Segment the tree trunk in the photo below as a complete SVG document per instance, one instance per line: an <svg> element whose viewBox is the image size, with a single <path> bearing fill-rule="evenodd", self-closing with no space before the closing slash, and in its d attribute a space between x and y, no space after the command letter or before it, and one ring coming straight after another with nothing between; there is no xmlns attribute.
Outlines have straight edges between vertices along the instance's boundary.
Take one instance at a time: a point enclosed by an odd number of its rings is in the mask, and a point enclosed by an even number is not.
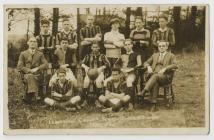
<svg viewBox="0 0 214 140"><path fill-rule="evenodd" d="M35 17L34 24L34 36L36 36L40 34L40 9L38 8L34 8L34 13Z"/></svg>
<svg viewBox="0 0 214 140"><path fill-rule="evenodd" d="M180 29L181 22L180 15L181 7L179 6L175 6L173 10L173 14L174 24L174 28L176 41L176 45L180 43L181 38L180 34L181 28Z"/></svg>
<svg viewBox="0 0 214 140"><path fill-rule="evenodd" d="M59 14L59 9L57 8L53 8L53 17L52 30L52 34L55 36L57 34L58 30L58 26Z"/></svg>
<svg viewBox="0 0 214 140"><path fill-rule="evenodd" d="M103 10L103 14L105 17L106 13L106 8L104 6Z"/></svg>
<svg viewBox="0 0 214 140"><path fill-rule="evenodd" d="M78 59L80 62L81 58L81 50L79 49L80 47L80 31L81 27L80 23L81 25L80 20L80 10L81 9L77 8L77 36L78 50L79 48L78 53Z"/></svg>
<svg viewBox="0 0 214 140"><path fill-rule="evenodd" d="M30 39L29 38L29 28L30 20L28 18L27 27L26 40Z"/></svg>
<svg viewBox="0 0 214 140"><path fill-rule="evenodd" d="M128 38L130 34L130 26L129 28L130 23L131 9L130 7L127 7L126 14L125 29L126 27L125 37Z"/></svg>
<svg viewBox="0 0 214 140"><path fill-rule="evenodd" d="M198 36L201 38L199 39L205 40L205 28L206 24L205 26L206 18L206 7L203 8L202 16L203 16L201 21L202 23L201 22L200 33L202 35Z"/></svg>
<svg viewBox="0 0 214 140"><path fill-rule="evenodd" d="M141 16L142 17L143 16L142 11L142 7L137 7L136 11L135 16Z"/></svg>
<svg viewBox="0 0 214 140"><path fill-rule="evenodd" d="M90 8L86 8L86 15L89 14L90 14Z"/></svg>
<svg viewBox="0 0 214 140"><path fill-rule="evenodd" d="M196 6L192 6L191 8L191 12L189 22L189 30L190 28L189 33L190 33L189 37L190 41L194 41L196 37L195 31L196 27L195 24L197 11L197 7Z"/></svg>

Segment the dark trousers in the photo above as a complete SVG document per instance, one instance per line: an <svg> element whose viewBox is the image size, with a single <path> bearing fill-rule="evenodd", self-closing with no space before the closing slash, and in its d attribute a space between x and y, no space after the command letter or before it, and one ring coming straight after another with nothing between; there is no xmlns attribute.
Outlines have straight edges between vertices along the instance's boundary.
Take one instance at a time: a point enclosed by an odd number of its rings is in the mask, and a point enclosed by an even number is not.
<svg viewBox="0 0 214 140"><path fill-rule="evenodd" d="M79 56L80 60L83 60L86 55L89 54L90 54L91 50L91 46L89 45L83 45L85 46L80 46L79 51Z"/></svg>
<svg viewBox="0 0 214 140"><path fill-rule="evenodd" d="M157 102L157 98L159 91L159 86L170 83L171 76L164 74L160 74L157 73L153 74L147 82L144 88L145 90L150 91L151 95L151 101L152 103L156 103Z"/></svg>
<svg viewBox="0 0 214 140"><path fill-rule="evenodd" d="M40 83L42 79L41 75L42 77L42 75L37 74L39 75L29 74L25 74L24 76L27 86L27 93L38 93L38 91L39 81Z"/></svg>
<svg viewBox="0 0 214 140"><path fill-rule="evenodd" d="M26 102L31 103L31 102L34 96L35 98L40 97L41 99L44 98L44 93L45 95L43 88L43 86L47 86L42 84L44 84L43 81L44 83L43 79L42 74L35 75L33 74L26 74L25 73L24 78L26 85L26 90L27 88L25 95L25 100Z"/></svg>
<svg viewBox="0 0 214 140"><path fill-rule="evenodd" d="M141 60L143 64L148 58L150 58L154 51L153 47L151 46L142 46L144 47L137 45L136 44L133 48L133 51L140 55L141 55Z"/></svg>

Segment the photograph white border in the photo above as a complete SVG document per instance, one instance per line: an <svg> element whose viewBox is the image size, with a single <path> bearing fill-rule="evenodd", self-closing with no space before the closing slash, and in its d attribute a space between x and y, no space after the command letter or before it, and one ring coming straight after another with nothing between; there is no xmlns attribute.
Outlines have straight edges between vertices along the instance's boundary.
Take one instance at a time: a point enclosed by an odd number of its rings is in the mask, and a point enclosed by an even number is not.
<svg viewBox="0 0 214 140"><path fill-rule="evenodd" d="M209 132L209 108L210 104L209 101L209 78L212 74L211 75L207 75L207 72L208 74L210 69L209 66L209 55L206 55L206 70L205 68L206 74L205 76L206 80L206 86L208 86L208 87L204 88L206 89L206 129L205 131L201 131L200 128L194 128L194 132L190 132L187 130L182 128L183 130L184 131L180 131L180 130L176 128L175 131L170 128L166 128L164 132L162 131L163 129L159 130L155 128L149 128L147 133L147 130L144 130L144 128L140 129L142 130L137 129L132 129L135 130L132 134L154 134L154 133L149 133L153 131L157 132L158 130L158 133L155 133L156 134L207 134L205 133ZM84 133L82 128L80 131L76 129L75 128L74 133L70 133L70 130L66 129L61 129L59 130L64 132L63 133L59 133L58 129L51 129L45 130L47 129L39 130L37 129L35 130L41 134L44 134L43 131L49 132L50 130L55 134L111 134L112 129L107 131L111 132L109 133L105 131L107 130L100 130L99 128L99 131L94 129L89 129L91 130L84 129L85 132L85 130L89 133ZM193 3L189 1L167 1L167 5L170 4L179 4L177 5L184 4L204 4L209 4L210 9L211 9L209 1L207 1L207 3L201 1L197 1L197 0ZM153 0L148 2L142 1L144 2L134 1L123 1L127 3L124 3L120 1L120 3L127 4L131 3L132 4L154 4L158 2L156 1L154 2ZM116 134L130 134L130 130L124 129L121 132L121 128ZM212 48L210 43L206 41L206 46L210 44L210 51L206 49L206 54L212 53L213 51L211 50ZM24 131L28 133L29 134L35 134L33 129L29 130L24 129ZM59 3L52 0L51 2L46 1L46 3L40 2L39 3L44 4L51 4L52 2L55 4ZM90 1L91 2L83 3L86 4L103 4L100 0L99 3L98 3ZM6 1L8 2L4 4L14 4L18 1ZM116 4L117 2L117 0L112 3L110 0L108 4ZM23 134L21 131L23 130L17 130L17 134ZM210 28L207 26L211 25L207 22L206 23L206 28ZM5 133L10 134L13 130L9 132L9 131L6 130ZM157 3L166 4L165 1L166 0ZM7 60L6 62L4 57L4 69L5 67L5 62L7 65ZM207 35L212 34L208 32L206 32L206 38L207 36ZM60 3L67 3L67 0L66 2L60 1ZM30 4L30 1L27 1L26 4ZM78 3L79 5L81 2L81 0L79 0ZM207 30L211 32L211 28ZM4 49L4 54L6 53L5 50L7 49ZM4 100L6 95L7 94L4 94ZM210 60L213 60L211 59L212 55L211 54ZM207 11L206 11L206 15L208 15ZM116 129L113 129L114 133ZM4 70L4 75L6 75L5 72ZM38 4L38 0L36 3L37 4ZM212 38L212 35L209 37ZM141 131L141 133L138 133L139 130L139 132ZM20 4L20 0L18 3ZM208 62L208 66L207 68L207 64ZM207 17L208 18L210 16L207 16ZM5 43L4 45L1 46L5 46ZM142 133L142 131L143 131L145 132ZM5 86L6 85L2 86L5 87ZM211 16L211 11L210 14ZM5 107L4 110L6 109Z"/></svg>

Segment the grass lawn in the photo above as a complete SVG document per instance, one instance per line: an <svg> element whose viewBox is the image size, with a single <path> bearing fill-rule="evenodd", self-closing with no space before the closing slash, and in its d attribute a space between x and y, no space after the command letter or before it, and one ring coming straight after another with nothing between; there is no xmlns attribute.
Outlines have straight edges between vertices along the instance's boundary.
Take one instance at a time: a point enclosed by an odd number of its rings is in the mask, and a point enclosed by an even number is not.
<svg viewBox="0 0 214 140"><path fill-rule="evenodd" d="M114 113L104 114L97 110L92 110L84 109L77 112L69 112L57 110L49 110L43 109L38 106L31 107L23 104L21 100L21 96L22 87L20 77L16 69L8 68L8 95L9 101L8 103L10 128L18 129L19 128L152 128L162 128L173 127L177 128L182 127L204 127L205 125L205 58L204 60L205 55L204 51L200 51L196 53L182 53L177 55L177 60L179 69L176 71L173 83L175 98L176 102L173 109L169 111L165 106L160 106L159 111L155 112L149 112L149 106L138 106L136 110L130 111L125 111Z"/></svg>

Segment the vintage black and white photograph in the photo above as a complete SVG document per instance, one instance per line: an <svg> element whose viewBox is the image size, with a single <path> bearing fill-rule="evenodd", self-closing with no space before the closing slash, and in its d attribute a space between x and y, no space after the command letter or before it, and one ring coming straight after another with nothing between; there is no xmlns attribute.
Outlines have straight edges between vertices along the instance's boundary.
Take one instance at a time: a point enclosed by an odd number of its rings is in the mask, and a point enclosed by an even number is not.
<svg viewBox="0 0 214 140"><path fill-rule="evenodd" d="M69 4L65 5L53 5L4 5L4 58L5 62L4 69L4 133L9 134L76 134L161 134L207 134L209 129L209 29L207 25L209 18L209 5L189 5L143 4L135 5L115 4L104 5L100 4L76 5Z"/></svg>

